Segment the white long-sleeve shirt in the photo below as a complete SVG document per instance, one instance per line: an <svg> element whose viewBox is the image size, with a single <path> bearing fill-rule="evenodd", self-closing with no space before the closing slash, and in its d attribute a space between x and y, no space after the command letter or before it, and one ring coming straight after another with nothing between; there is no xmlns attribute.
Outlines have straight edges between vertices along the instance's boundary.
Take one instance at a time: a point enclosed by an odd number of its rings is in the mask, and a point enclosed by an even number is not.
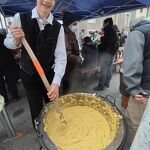
<svg viewBox="0 0 150 150"><path fill-rule="evenodd" d="M52 83L60 85L61 80L65 72L66 65L67 61L67 57L65 43L64 31L63 26L61 26L60 31L58 37L58 38L54 55L55 57L55 61L54 70L55 74ZM52 14L50 13L49 17L46 19L41 19L38 14L36 9L35 7L32 11L32 14L31 19L36 18L39 26L40 30L43 30L46 24L52 24L54 18ZM8 33L5 40L4 39L4 44L7 48L11 49L15 49L18 48L15 44L13 36L9 30ZM17 13L14 17L12 24L12 26L22 27L21 26L20 15L18 14Z"/></svg>

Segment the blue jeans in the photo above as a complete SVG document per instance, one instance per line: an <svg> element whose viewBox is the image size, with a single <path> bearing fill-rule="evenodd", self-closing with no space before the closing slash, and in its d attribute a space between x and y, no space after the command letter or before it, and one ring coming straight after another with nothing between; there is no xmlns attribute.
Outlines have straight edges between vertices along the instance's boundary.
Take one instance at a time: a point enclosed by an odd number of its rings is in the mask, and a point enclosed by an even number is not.
<svg viewBox="0 0 150 150"><path fill-rule="evenodd" d="M99 82L98 86L101 87L109 86L110 81L112 77L112 67L114 56L113 54L106 53L102 53L100 57L100 73Z"/></svg>

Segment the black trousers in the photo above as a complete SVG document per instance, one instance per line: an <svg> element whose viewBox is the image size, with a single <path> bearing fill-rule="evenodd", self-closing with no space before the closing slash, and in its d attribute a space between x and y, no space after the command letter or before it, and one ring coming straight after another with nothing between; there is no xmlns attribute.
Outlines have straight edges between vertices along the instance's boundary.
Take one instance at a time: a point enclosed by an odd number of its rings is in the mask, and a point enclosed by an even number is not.
<svg viewBox="0 0 150 150"><path fill-rule="evenodd" d="M3 96L4 93L5 97L4 95L6 102L8 101L8 97L6 96L7 94L5 84L5 82L6 81L8 89L9 93L10 92L12 99L18 98L18 93L17 84L17 80L18 78L17 77L15 68L13 68L13 66L8 67L8 66L6 67L1 68L0 66L0 92L1 90L0 94L1 92ZM4 76L5 77L5 81L4 78Z"/></svg>
<svg viewBox="0 0 150 150"><path fill-rule="evenodd" d="M34 121L39 115L43 107L43 100L46 103L50 102L50 101L47 95L47 91L39 75L36 73L33 75L32 76L25 72L26 71L21 70L21 79L25 89L27 96L30 108L31 114L33 124L34 126ZM46 75L47 78L50 84L51 84L52 80L54 76L54 73L52 69L51 71L47 72Z"/></svg>
<svg viewBox="0 0 150 150"><path fill-rule="evenodd" d="M4 77L1 71L0 72L0 94L4 97L6 104L8 102L8 98L6 89Z"/></svg>

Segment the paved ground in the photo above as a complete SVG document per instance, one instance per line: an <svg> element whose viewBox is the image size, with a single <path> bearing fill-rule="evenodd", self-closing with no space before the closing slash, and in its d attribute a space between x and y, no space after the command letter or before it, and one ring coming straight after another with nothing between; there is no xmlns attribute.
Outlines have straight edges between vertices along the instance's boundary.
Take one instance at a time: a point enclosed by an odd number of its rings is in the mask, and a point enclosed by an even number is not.
<svg viewBox="0 0 150 150"><path fill-rule="evenodd" d="M23 88L21 82L18 83L19 94L21 98L20 98L18 102L13 103L9 104L6 108L10 116L12 122L16 131L20 131L24 134L22 135L24 136L15 138L14 139L8 142L4 143L4 142L7 138L7 136L0 122L0 150L38 150L40 146L40 144L37 137L35 132L32 126L30 112L29 113L29 108L26 96ZM97 80L94 75L92 78L88 79L84 76L83 79L79 80L76 82L71 90L73 92L90 92L94 93L94 91L92 89L97 83L98 78ZM100 95L105 96L109 94L110 95L114 96L114 97L117 101L117 105L120 109L120 104L119 97L120 99L119 86L119 73L113 73L113 77L110 86L110 88L108 88L104 91L103 92L99 92ZM125 150L128 150L128 148L125 148Z"/></svg>

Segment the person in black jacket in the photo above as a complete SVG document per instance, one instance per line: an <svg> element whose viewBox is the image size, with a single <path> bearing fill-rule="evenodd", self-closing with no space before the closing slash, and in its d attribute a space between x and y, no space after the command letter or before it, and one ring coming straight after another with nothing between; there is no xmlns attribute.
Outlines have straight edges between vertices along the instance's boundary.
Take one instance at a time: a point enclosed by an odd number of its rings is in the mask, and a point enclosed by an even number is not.
<svg viewBox="0 0 150 150"><path fill-rule="evenodd" d="M5 85L5 81L6 81L8 89L11 95L11 99L16 100L18 99L17 81L17 66L15 60L11 51L5 47L3 43L5 38L5 31L6 33L5 29L1 29L0 32L0 93L5 99L6 105L8 102L8 98L6 89Z"/></svg>
<svg viewBox="0 0 150 150"><path fill-rule="evenodd" d="M94 67L96 67L98 53L97 52L96 45L94 45L94 44L90 37L89 38L88 36L84 38L84 43L82 49L82 55L84 59L83 65L85 68L92 69Z"/></svg>
<svg viewBox="0 0 150 150"><path fill-rule="evenodd" d="M104 90L105 87L109 87L109 85L112 75L112 65L114 57L118 49L118 39L116 31L113 26L113 22L112 18L107 18L106 20L105 18L103 25L104 29L104 35L105 36L101 37L101 45L99 45L99 51L101 56L100 57L100 76L98 85L92 90Z"/></svg>

